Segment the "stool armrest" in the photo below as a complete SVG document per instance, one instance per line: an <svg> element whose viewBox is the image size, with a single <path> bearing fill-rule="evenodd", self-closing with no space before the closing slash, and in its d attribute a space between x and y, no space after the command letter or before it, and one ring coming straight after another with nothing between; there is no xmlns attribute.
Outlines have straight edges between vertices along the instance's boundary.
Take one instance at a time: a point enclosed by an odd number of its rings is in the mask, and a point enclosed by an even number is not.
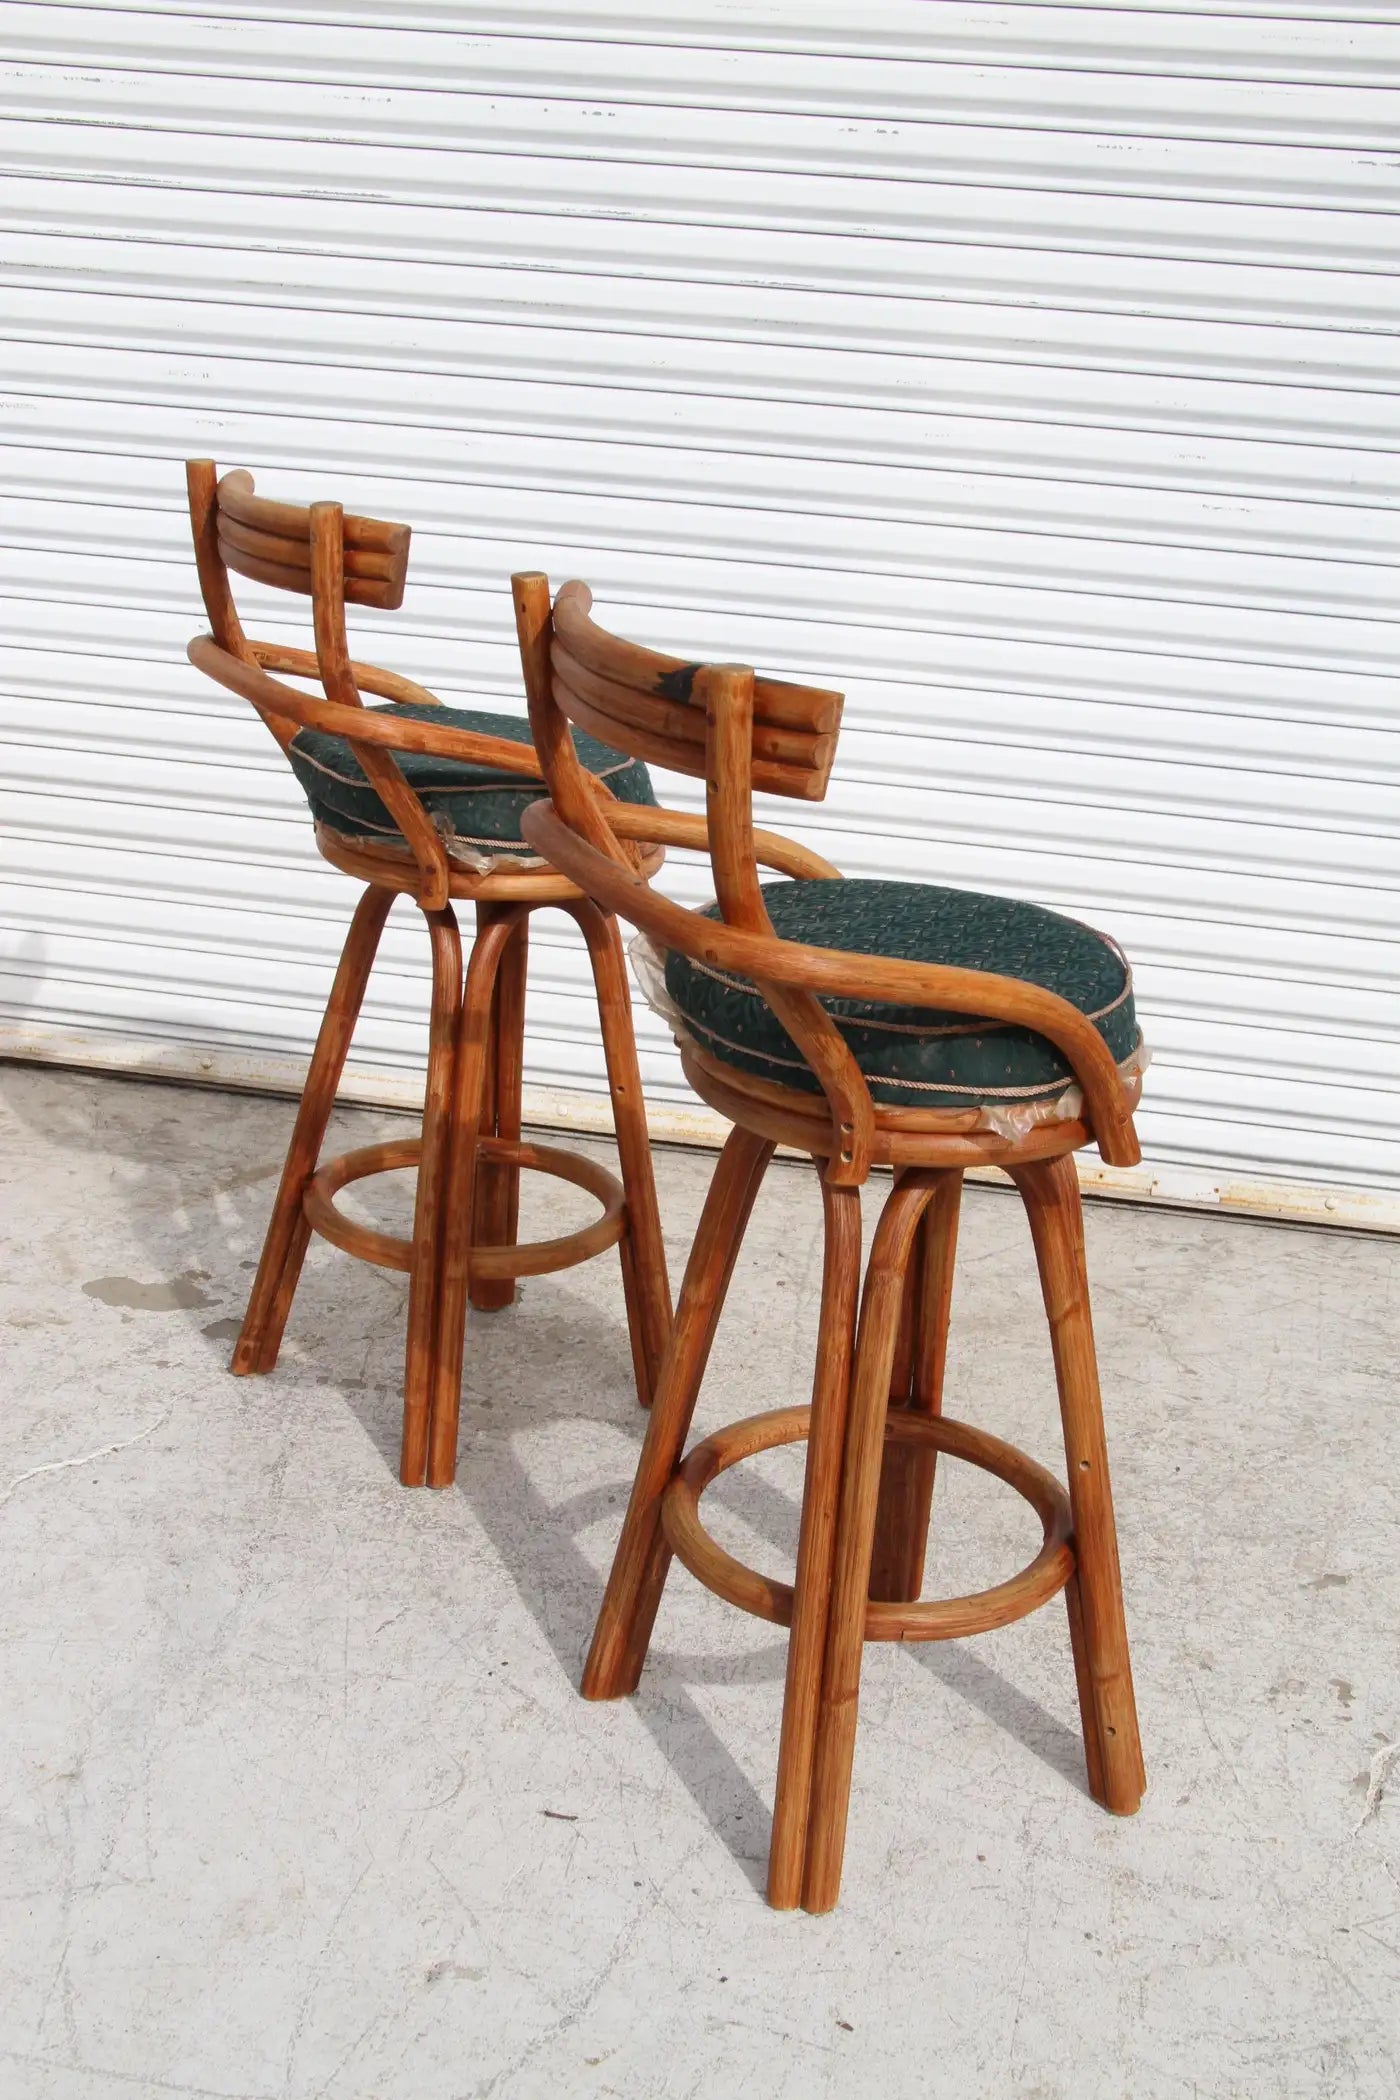
<svg viewBox="0 0 1400 2100"><path fill-rule="evenodd" d="M429 689L398 673L352 659L348 665L358 688L394 702L441 707L444 703ZM257 663L269 671L321 679L321 669L314 651L280 644L251 641L249 646Z"/></svg>
<svg viewBox="0 0 1400 2100"><path fill-rule="evenodd" d="M646 805L617 803L608 807L607 820L615 834L633 841L675 846L708 852L711 840L706 816ZM814 851L771 831L755 829L752 835L759 864L798 879L841 879L841 871Z"/></svg>
<svg viewBox="0 0 1400 2100"><path fill-rule="evenodd" d="M532 780L543 780L540 764L532 745L477 732L361 709L302 693L274 679L260 663L246 663L220 648L210 635L194 638L187 650L191 662L220 684L250 700L261 711L361 744L392 751L414 752L484 765ZM304 656L310 661L304 675L319 676L315 659L308 651L278 650L280 668L303 676L301 668L285 659ZM396 685L407 687L411 682L394 679ZM413 697L407 691L390 697ZM394 674L378 674L388 681Z"/></svg>
<svg viewBox="0 0 1400 2100"><path fill-rule="evenodd" d="M1027 1028L1051 1041L1065 1058L1081 1088L1100 1153L1108 1164L1130 1166L1140 1158L1129 1102L1111 1054L1091 1022L1074 1004L1039 986L1000 974L826 949L741 930L703 917L665 898L645 877L622 867L581 839L562 822L548 801L538 802L526 810L521 827L530 843L597 902L652 935L661 944L720 970L821 995L963 1012Z"/></svg>

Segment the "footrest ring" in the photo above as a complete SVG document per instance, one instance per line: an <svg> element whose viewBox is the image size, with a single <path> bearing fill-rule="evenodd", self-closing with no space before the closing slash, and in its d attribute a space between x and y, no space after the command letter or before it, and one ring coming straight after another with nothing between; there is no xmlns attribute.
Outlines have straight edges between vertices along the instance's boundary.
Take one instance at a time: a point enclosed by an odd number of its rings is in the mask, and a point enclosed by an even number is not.
<svg viewBox="0 0 1400 2100"><path fill-rule="evenodd" d="M571 1233L546 1240L511 1246L473 1246L469 1264L473 1278L501 1279L550 1273L569 1268L618 1243L626 1228L625 1197L619 1178L599 1163L559 1148L486 1136L478 1141L479 1158L545 1173L583 1188L604 1206L600 1217ZM376 1174L418 1166L422 1139L414 1138L360 1148L323 1163L302 1196L304 1213L313 1230L358 1259L406 1273L412 1268L413 1240L381 1232L345 1216L334 1204L334 1196L346 1185Z"/></svg>
<svg viewBox="0 0 1400 2100"><path fill-rule="evenodd" d="M1069 1499L1060 1481L1024 1453L987 1432L944 1416L930 1417L895 1408L887 1415L885 1442L921 1444L972 1463L1004 1480L1032 1504L1043 1523L1043 1544L1035 1559L1017 1574L986 1590L950 1599L916 1603L867 1602L864 1638L868 1640L931 1641L963 1637L1016 1621L1063 1590L1074 1570ZM704 1586L749 1613L784 1626L792 1623L793 1587L746 1566L718 1545L699 1520L699 1498L718 1475L756 1452L804 1440L809 1431L811 1408L804 1406L766 1412L714 1433L690 1452L666 1492L662 1507L663 1529L676 1556Z"/></svg>

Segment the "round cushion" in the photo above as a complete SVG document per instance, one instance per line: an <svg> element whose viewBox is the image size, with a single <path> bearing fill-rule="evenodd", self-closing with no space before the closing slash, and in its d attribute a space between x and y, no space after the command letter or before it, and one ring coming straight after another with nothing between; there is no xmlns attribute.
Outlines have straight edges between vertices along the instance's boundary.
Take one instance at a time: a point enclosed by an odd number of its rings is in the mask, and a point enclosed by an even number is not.
<svg viewBox="0 0 1400 2100"><path fill-rule="evenodd" d="M1093 1022L1117 1063L1139 1046L1129 966L1115 943L1082 923L1034 904L973 892L893 880L788 880L763 886L762 895L776 933L784 939L849 952L991 972L1042 986L1071 1002ZM823 996L877 1102L890 1107L951 1109L1054 1099L1074 1077L1058 1049L1030 1030L989 1019L933 1009ZM771 1081L807 1092L820 1092L819 1081L768 1005L749 982L671 951L665 957L665 986L670 1001L695 1042L719 1061ZM714 904L704 915L721 918Z"/></svg>
<svg viewBox="0 0 1400 2100"><path fill-rule="evenodd" d="M535 851L522 837L519 824L525 809L548 793L544 784L483 765L414 752L389 753L450 848L455 842L478 851L535 857ZM307 727L292 740L287 755L317 820L343 835L381 839L400 837L398 826L367 779L346 739ZM532 740L527 717L419 703L389 704L367 711L477 732L528 746ZM655 805L647 766L576 730L573 738L581 762L621 800L636 804Z"/></svg>

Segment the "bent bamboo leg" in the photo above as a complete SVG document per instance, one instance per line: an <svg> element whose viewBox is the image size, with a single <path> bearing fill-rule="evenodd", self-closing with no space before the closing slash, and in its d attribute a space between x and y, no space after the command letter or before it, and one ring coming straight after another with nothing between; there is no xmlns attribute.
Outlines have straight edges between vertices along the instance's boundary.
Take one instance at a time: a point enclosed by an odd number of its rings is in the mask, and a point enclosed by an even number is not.
<svg viewBox="0 0 1400 2100"><path fill-rule="evenodd" d="M823 1180L825 1243L822 1295L796 1569L768 1877L768 1902L777 1909L795 1908L801 1895L816 1724L831 1591L833 1554L860 1282L861 1212L859 1188L833 1188Z"/></svg>
<svg viewBox="0 0 1400 2100"><path fill-rule="evenodd" d="M255 1280L229 1368L239 1376L268 1371L274 1366L311 1233L302 1206L305 1189L316 1169L321 1146L381 935L396 892L370 885L361 896L349 928L311 1060Z"/></svg>
<svg viewBox="0 0 1400 2100"><path fill-rule="evenodd" d="M469 960L457 1031L447 1159L443 1190L427 1482L430 1487L450 1487L456 1472L464 1343L468 1301L477 1302L471 1291L471 1258L480 1212L475 1196L484 1163L479 1157L478 1141L492 1110L487 1088L501 981L526 925L525 908L517 906L494 915L479 931Z"/></svg>
<svg viewBox="0 0 1400 2100"><path fill-rule="evenodd" d="M520 1141L525 1001L528 949L528 916L518 916L515 933L501 960L493 999L480 1131L516 1142ZM471 1238L476 1245L514 1246L518 1235L520 1167L499 1161L480 1160L475 1171ZM517 1287L514 1278L481 1278L469 1281L470 1304L477 1311L495 1311L513 1304ZM502 907L477 904L478 938L500 913Z"/></svg>
<svg viewBox="0 0 1400 2100"><path fill-rule="evenodd" d="M636 1383L640 1404L650 1405L672 1324L672 1303L635 1038L627 969L617 922L586 899L571 906L587 942L593 973L614 1118L615 1137L627 1208L627 1230L619 1246Z"/></svg>
<svg viewBox="0 0 1400 2100"><path fill-rule="evenodd" d="M890 1405L933 1418L941 1413L962 1181L961 1169L941 1171L936 1188L919 1228L910 1262L892 1379ZM932 1448L889 1442L884 1450L869 1595L876 1600L916 1601L922 1588L937 1453Z"/></svg>
<svg viewBox="0 0 1400 2100"><path fill-rule="evenodd" d="M612 1699L636 1689L672 1555L661 1528L661 1501L680 1461L717 1324L749 1215L774 1147L772 1142L737 1127L728 1138L711 1183L688 1265L670 1341L664 1354L636 1477L582 1680L582 1694L589 1699Z"/></svg>
<svg viewBox="0 0 1400 2100"><path fill-rule="evenodd" d="M450 1130L456 1036L462 999L461 943L455 916L450 905L424 914L431 942L432 976L428 1060L415 1207L406 1346L404 1404L400 1479L407 1486L423 1485L426 1476L436 1321L437 1287L441 1250L442 1197Z"/></svg>
<svg viewBox="0 0 1400 2100"><path fill-rule="evenodd" d="M832 1588L814 1758L802 1903L812 1913L831 1909L839 1893L851 1779L867 1603L886 1414L907 1269L915 1232L933 1191L932 1177L910 1174L896 1184L877 1226L862 1297L837 1520Z"/></svg>
<svg viewBox="0 0 1400 2100"><path fill-rule="evenodd" d="M1080 1701L1090 1791L1111 1812L1129 1815L1140 1805L1145 1779L1122 1598L1120 1569L1085 1261L1081 1202L1073 1158L1062 1156L1012 1170L1028 1214L1050 1329L1062 1415L1073 1523L1076 1573L1066 1593Z"/></svg>

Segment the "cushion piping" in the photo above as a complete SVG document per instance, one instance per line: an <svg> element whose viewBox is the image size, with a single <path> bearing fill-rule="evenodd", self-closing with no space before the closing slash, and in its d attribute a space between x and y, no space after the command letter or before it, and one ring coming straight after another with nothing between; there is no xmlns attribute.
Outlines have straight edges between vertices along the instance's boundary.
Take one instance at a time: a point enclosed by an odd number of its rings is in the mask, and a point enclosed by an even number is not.
<svg viewBox="0 0 1400 2100"><path fill-rule="evenodd" d="M961 1095L972 1099L1031 1100L1062 1095L1073 1080L1073 1073L1062 1074L1049 1080L1019 1087L1002 1087L961 1082L938 1082L909 1079L862 1071L868 1087L889 1087L909 1091ZM803 1057L787 1058L771 1052L736 1043L688 1014L683 1014L680 1021L687 1032L733 1051L751 1062L800 1071L816 1079L811 1067ZM1143 1042L1140 1030L1130 1058L1136 1055Z"/></svg>

